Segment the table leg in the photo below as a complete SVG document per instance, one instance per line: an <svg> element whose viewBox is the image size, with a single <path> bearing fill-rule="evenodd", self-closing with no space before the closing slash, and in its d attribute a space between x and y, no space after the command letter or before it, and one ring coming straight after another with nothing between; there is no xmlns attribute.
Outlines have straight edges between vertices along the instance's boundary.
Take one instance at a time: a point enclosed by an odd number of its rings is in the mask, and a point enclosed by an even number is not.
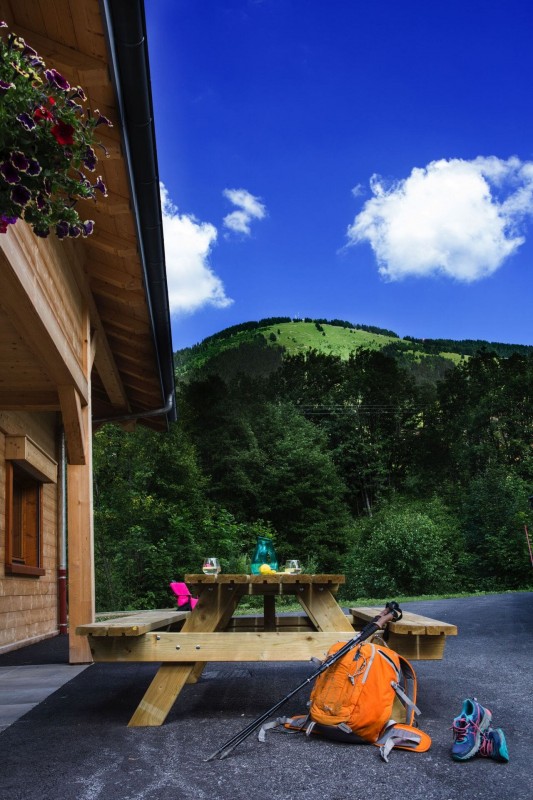
<svg viewBox="0 0 533 800"><path fill-rule="evenodd" d="M165 663L161 665L129 723L129 727L142 726L159 726L163 723L186 682L196 682L206 663L200 661L186 664ZM227 625L247 586L235 587L224 584L210 584L207 588L200 593L199 601L194 610L186 620L182 628L182 632L212 632L223 629Z"/></svg>
<svg viewBox="0 0 533 800"><path fill-rule="evenodd" d="M311 584L305 587L304 591L297 594L298 600L313 623L316 627L318 631L329 631L350 632L353 637L354 631L351 623L338 604L335 598L326 587Z"/></svg>
<svg viewBox="0 0 533 800"><path fill-rule="evenodd" d="M275 596L265 594L263 599L264 611L264 631L276 631L276 619L275 600Z"/></svg>
<svg viewBox="0 0 533 800"><path fill-rule="evenodd" d="M129 727L142 726L160 726L165 720L176 699L187 680L195 665L191 664L178 665L174 664L162 664L127 726Z"/></svg>

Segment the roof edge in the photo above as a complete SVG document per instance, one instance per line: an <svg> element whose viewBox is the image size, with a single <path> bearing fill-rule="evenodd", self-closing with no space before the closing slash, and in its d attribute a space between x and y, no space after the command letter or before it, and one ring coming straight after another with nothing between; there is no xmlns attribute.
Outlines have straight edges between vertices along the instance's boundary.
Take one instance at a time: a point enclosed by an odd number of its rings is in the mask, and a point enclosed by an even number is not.
<svg viewBox="0 0 533 800"><path fill-rule="evenodd" d="M158 169L144 6L144 0L99 0L110 59L109 69L116 95L127 170L138 237L141 260L147 292L147 300L158 364L162 397L166 401L172 395L171 409L161 409L160 413L165 414L169 422L176 420L175 383L170 316L164 247L159 174Z"/></svg>

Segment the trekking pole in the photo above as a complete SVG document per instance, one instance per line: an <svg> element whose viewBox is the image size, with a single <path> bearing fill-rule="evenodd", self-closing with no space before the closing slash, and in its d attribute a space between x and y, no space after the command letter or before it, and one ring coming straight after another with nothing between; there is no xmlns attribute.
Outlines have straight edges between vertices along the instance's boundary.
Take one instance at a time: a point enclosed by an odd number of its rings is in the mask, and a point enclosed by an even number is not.
<svg viewBox="0 0 533 800"><path fill-rule="evenodd" d="M377 616L367 623L359 633L347 642L337 651L331 655L321 664L319 668L297 687L271 708L253 721L240 732L228 740L224 745L204 761L210 761L216 758L221 760L227 756L265 721L290 699L358 644L367 639L380 629L384 629L389 621L396 621L402 619L402 611L397 601L389 601L383 611Z"/></svg>

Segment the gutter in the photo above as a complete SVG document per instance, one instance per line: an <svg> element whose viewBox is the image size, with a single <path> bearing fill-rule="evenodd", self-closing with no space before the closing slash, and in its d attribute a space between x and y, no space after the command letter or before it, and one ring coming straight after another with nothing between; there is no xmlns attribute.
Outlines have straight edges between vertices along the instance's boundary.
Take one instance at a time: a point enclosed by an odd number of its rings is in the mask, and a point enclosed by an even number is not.
<svg viewBox="0 0 533 800"><path fill-rule="evenodd" d="M173 392L168 396L166 405L161 408L148 411L126 414L128 415L115 416L104 418L94 418L92 421L93 426L98 425L102 425L108 423L120 423L159 416L168 415L175 406L175 395Z"/></svg>
<svg viewBox="0 0 533 800"><path fill-rule="evenodd" d="M173 354L164 247L159 174L158 170L144 7L144 0L99 0L110 59L109 69L116 96L123 145L147 296L148 308L154 340L162 397L168 400L162 409L135 414L131 418L137 419L166 414L168 423L177 419Z"/></svg>

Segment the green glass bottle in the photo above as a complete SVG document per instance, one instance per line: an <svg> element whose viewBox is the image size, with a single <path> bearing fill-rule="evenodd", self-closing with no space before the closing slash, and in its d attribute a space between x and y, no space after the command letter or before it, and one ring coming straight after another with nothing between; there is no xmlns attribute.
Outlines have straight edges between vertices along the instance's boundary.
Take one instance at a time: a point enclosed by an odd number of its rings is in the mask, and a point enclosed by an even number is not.
<svg viewBox="0 0 533 800"><path fill-rule="evenodd" d="M252 558L251 567L252 574L260 574L260 567L264 564L268 564L274 572L278 570L278 560L272 539L262 536L258 536L256 547Z"/></svg>

